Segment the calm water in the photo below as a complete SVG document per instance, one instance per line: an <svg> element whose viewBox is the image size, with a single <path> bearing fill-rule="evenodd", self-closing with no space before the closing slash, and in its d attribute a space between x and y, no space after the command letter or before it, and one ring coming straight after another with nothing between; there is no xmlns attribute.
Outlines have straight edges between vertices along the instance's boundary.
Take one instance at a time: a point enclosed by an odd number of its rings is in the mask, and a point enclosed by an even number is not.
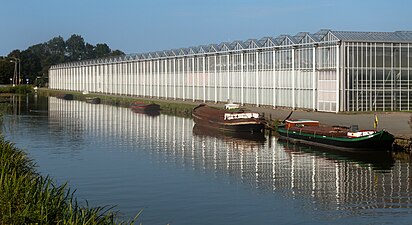
<svg viewBox="0 0 412 225"><path fill-rule="evenodd" d="M36 162L40 173L53 177L58 183L69 182L69 186L76 191L79 200L88 200L92 206L115 205L124 218L129 218L144 209L139 221L145 224L337 224L410 224L412 220L411 166L409 162L397 161L387 154L371 153L367 155L334 153L280 142L274 137L255 137L247 139L240 137L231 137L195 126L191 119L162 115L154 117L135 113L126 108L103 105L94 105L83 102L29 96L13 99L16 105L12 114L4 117L3 131L6 139L16 143L18 147L25 149Z"/></svg>

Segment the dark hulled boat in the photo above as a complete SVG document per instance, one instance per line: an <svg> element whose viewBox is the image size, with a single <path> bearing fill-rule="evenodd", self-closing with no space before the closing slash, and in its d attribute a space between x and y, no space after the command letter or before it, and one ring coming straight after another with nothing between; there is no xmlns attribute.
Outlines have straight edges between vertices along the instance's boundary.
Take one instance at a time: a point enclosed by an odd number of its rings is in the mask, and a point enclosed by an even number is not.
<svg viewBox="0 0 412 225"><path fill-rule="evenodd" d="M160 114L160 105L152 103L137 102L133 102L130 106L133 112L149 114Z"/></svg>
<svg viewBox="0 0 412 225"><path fill-rule="evenodd" d="M61 93L59 94L58 95L57 93L56 98L67 100L73 100L74 98L73 94L67 94Z"/></svg>
<svg viewBox="0 0 412 225"><path fill-rule="evenodd" d="M193 109L192 114L195 123L204 126L218 129L231 132L247 132L251 133L256 132L261 132L264 127L264 122L262 118L258 113L252 112L248 112L241 109L227 110L226 109L210 107L205 104L201 104Z"/></svg>
<svg viewBox="0 0 412 225"><path fill-rule="evenodd" d="M320 126L319 121L309 120L285 120L284 124L278 126L278 132L281 138L304 144L314 145L341 150L352 151L386 151L391 150L394 139L394 136L385 130L378 131L372 130L359 130L347 127L337 126L327 127L329 126Z"/></svg>

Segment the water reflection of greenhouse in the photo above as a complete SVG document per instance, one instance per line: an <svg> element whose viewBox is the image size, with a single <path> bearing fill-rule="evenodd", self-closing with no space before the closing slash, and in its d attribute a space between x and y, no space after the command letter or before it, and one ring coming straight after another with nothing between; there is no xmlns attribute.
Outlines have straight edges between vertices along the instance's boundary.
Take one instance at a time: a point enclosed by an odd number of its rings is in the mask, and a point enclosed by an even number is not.
<svg viewBox="0 0 412 225"><path fill-rule="evenodd" d="M129 109L105 105L93 105L77 101L67 101L50 97L49 105L51 125L56 126L55 129L66 129L69 136L73 133L83 132L84 141L91 138L95 140L114 140L113 146L130 143L136 146L148 146L143 149L134 149L138 151L145 151L150 154L152 160L160 164L167 163L181 167L188 168L217 176L229 176L242 183L254 189L279 193L288 198L312 198L314 202L325 208L334 207L347 210L377 208L410 208L412 202L411 195L410 169L409 164L388 160L385 170L375 170L372 164L354 160L342 160L323 154L307 153L298 149L279 143L276 138L271 137L265 142L232 138L224 138L193 135L193 121L189 119L163 115L152 117L142 114L133 113Z"/></svg>
<svg viewBox="0 0 412 225"><path fill-rule="evenodd" d="M281 35L275 38L270 37L225 43L130 55L69 63L52 66L49 72L49 84L52 89L81 91L86 90L90 92L159 98L222 102L230 99L240 104L269 105L280 107L303 108L324 111L379 111L410 110L412 95L411 72L412 60L411 53L412 33L408 31L386 32L349 32L321 30L313 34L304 32L293 35Z"/></svg>

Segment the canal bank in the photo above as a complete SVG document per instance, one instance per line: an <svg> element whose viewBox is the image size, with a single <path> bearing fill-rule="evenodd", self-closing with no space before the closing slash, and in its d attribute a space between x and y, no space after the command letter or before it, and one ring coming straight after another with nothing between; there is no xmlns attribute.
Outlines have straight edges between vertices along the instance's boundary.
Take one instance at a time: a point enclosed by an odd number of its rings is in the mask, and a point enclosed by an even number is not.
<svg viewBox="0 0 412 225"><path fill-rule="evenodd" d="M293 111L292 118L299 118L318 120L321 124L330 125L342 125L347 126L354 125L358 125L360 129L373 129L376 114L378 120L378 124L377 129L385 129L395 136L394 150L412 153L412 128L411 119L412 113L408 112L368 112L346 113L334 113L318 112L297 109ZM192 108L203 102L198 101L162 99L156 98L148 98L120 95L109 95L92 93L86 94L79 92L55 90L42 88L37 90L41 95L55 96L61 93L68 93L73 94L75 99L84 101L88 96L101 98L103 104L107 104L128 107L134 101L152 102L161 105L162 113L166 114L190 117ZM261 113L270 124L276 124L277 120L282 120L288 116L292 110L285 108L278 108L274 109L270 106L263 106L257 107L253 105L244 105L245 108ZM208 102L207 104L213 106L218 106L223 107L225 103L216 103Z"/></svg>
<svg viewBox="0 0 412 225"><path fill-rule="evenodd" d="M253 140L199 132L194 129L193 119L168 115L149 116L134 112L129 108L102 104L96 105L81 101L68 101L62 99L28 95L22 98L22 111L4 117L4 137L28 152L38 166L39 173L48 175L60 183L68 181L71 188L75 189L79 199L87 199L91 205L115 205L125 220L133 217L139 209L144 209L138 221L144 224L269 224L277 220L281 224L373 224L392 220L395 215L398 222L410 220L410 170L410 158L394 159L393 153L369 154L346 154L282 142L278 138L265 135L263 140Z"/></svg>

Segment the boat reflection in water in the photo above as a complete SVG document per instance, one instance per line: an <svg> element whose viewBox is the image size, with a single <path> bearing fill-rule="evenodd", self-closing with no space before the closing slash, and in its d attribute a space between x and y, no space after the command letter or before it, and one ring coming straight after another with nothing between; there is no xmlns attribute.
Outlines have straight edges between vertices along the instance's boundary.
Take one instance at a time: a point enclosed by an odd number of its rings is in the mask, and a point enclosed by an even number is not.
<svg viewBox="0 0 412 225"><path fill-rule="evenodd" d="M145 115L152 116L156 116L160 115L160 105L152 103L137 102L133 102L130 106L131 110L136 113L147 114Z"/></svg>
<svg viewBox="0 0 412 225"><path fill-rule="evenodd" d="M391 152L379 151L363 151L357 152L347 151L343 151L327 148L315 147L308 145L292 142L285 140L279 140L278 143L283 146L285 150L295 154L308 154L332 160L342 160L354 163L358 165L376 170L390 170L394 165L395 161L393 157Z"/></svg>
<svg viewBox="0 0 412 225"><path fill-rule="evenodd" d="M252 133L240 132L225 132L224 130L211 128L197 124L196 123L193 127L193 134L196 136L203 136L214 137L227 141L231 141L236 142L240 144L253 145L259 144L260 145L264 145L266 139L263 133L259 132Z"/></svg>
<svg viewBox="0 0 412 225"><path fill-rule="evenodd" d="M151 111L144 111L137 109L131 108L131 111L135 113L142 114L144 114L148 116L155 117L160 115L160 111L155 111L157 110Z"/></svg>

